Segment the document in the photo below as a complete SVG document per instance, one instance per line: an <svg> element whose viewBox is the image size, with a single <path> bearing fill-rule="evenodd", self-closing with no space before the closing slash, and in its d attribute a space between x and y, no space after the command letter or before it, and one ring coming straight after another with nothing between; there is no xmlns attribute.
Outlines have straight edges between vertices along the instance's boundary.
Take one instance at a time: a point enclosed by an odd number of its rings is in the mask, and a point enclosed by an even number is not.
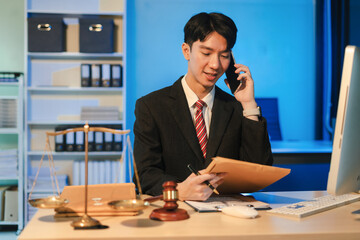
<svg viewBox="0 0 360 240"><path fill-rule="evenodd" d="M200 212L214 212L221 211L223 207L232 206L246 206L253 207L257 210L266 210L270 209L270 205L267 203L262 202L257 200L251 196L237 195L233 195L235 196L213 196L208 199L205 201L185 201L185 204L186 203L197 211Z"/></svg>
<svg viewBox="0 0 360 240"><path fill-rule="evenodd" d="M227 174L224 180L225 180L217 189L220 194L230 194L249 193L258 191L270 185L284 177L290 173L290 169L271 166L253 163L237 160L219 157L215 157L206 169L206 173L217 173L226 172Z"/></svg>

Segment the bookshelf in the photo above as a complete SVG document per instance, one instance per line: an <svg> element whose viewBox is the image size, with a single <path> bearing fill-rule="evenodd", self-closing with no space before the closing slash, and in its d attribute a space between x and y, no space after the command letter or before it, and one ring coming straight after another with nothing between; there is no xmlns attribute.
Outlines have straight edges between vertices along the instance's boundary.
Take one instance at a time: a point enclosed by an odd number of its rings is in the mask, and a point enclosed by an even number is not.
<svg viewBox="0 0 360 240"><path fill-rule="evenodd" d="M16 101L16 113L14 113L14 122L7 126L3 117L0 121L0 171L5 171L0 176L0 186L10 186L17 187L17 199L13 199L18 202L15 212L17 212L17 217L11 218L10 219L4 216L4 218L0 219L0 226L11 225L17 225L18 231L21 231L24 225L23 208L24 191L23 180L23 134L24 130L23 119L23 77L22 73L8 73L11 77L11 82L4 81L4 79L1 79L4 75L0 72L0 101L5 100ZM14 154L8 155L10 151L17 153L17 173L13 172L12 170L9 176L9 168L2 169L1 167L8 167L13 163L8 161L5 163L4 161L12 158L7 158ZM7 106L0 106L0 115L10 115L5 108ZM6 202L1 210L5 212ZM7 209L7 211L13 211L13 209ZM2 200L6 201L6 197ZM2 164L8 166L1 166Z"/></svg>
<svg viewBox="0 0 360 240"><path fill-rule="evenodd" d="M51 0L27 0L25 5L26 23L26 29L30 18L62 18L65 23L65 51L59 52L34 52L28 51L29 47L27 39L25 66L26 66L25 93L25 156L24 173L25 185L25 207L24 211L25 223L31 219L34 210L27 203L32 184L31 177L38 168L38 164L42 156L47 131L55 131L56 126L80 126L86 123L80 118L82 107L103 107L114 106L118 108L120 115L118 120L88 120L89 125L121 125L125 130L126 96L126 0L80 0L76 1L66 0L61 1ZM110 53L88 53L80 52L79 33L80 35L79 22L80 18L107 19L112 19L114 23L114 51ZM122 66L122 87L81 87L81 64L109 64ZM84 152L62 152L52 151L58 176L68 175L68 184L73 184L74 180L80 177L74 176L73 169L75 163L84 160ZM89 152L89 160L94 161L107 159L115 161L121 157L121 151ZM32 193L32 198L44 196L52 194L51 189L39 189L35 187ZM50 138L51 148L55 150L55 139ZM27 29L25 36L29 37ZM47 168L46 163L42 167Z"/></svg>

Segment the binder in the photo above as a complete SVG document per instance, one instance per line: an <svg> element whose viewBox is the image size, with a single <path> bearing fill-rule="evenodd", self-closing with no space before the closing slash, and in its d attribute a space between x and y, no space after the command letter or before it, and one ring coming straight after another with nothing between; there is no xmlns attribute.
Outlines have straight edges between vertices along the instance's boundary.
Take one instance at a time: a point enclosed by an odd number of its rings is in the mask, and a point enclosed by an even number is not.
<svg viewBox="0 0 360 240"><path fill-rule="evenodd" d="M104 87L110 87L111 85L111 68L110 64L102 64L102 82L101 80L102 84L100 84Z"/></svg>
<svg viewBox="0 0 360 240"><path fill-rule="evenodd" d="M113 151L122 151L122 144L123 146L122 141L123 135L119 134L114 134L114 140L113 147ZM113 125L113 127L111 128L118 130L122 130L122 126L121 124L119 125Z"/></svg>
<svg viewBox="0 0 360 240"><path fill-rule="evenodd" d="M66 147L66 151L70 152L73 151L74 151L75 141L75 134L74 132L70 132L66 134L65 139ZM70 127L66 128L69 129L69 128Z"/></svg>
<svg viewBox="0 0 360 240"><path fill-rule="evenodd" d="M122 65L118 64L118 65L113 64L112 66L111 64L111 79L112 87L122 87L123 82L122 84L123 69Z"/></svg>
<svg viewBox="0 0 360 240"><path fill-rule="evenodd" d="M16 190L6 190L5 193L4 217L4 221L11 221L13 222L18 221L18 191Z"/></svg>
<svg viewBox="0 0 360 240"><path fill-rule="evenodd" d="M114 134L107 132L105 132L104 135L104 150L107 151L113 151L113 144L114 138ZM106 127L111 127L109 126L108 126Z"/></svg>
<svg viewBox="0 0 360 240"><path fill-rule="evenodd" d="M6 186L4 187L0 187L0 221L3 221L4 217L5 203L5 191L10 187Z"/></svg>
<svg viewBox="0 0 360 240"><path fill-rule="evenodd" d="M84 145L85 140L85 136L84 132L78 131L80 132L75 132L75 150L78 151L84 151L85 146Z"/></svg>
<svg viewBox="0 0 360 240"><path fill-rule="evenodd" d="M73 178L72 185L80 185L80 162L79 160L75 160L73 163Z"/></svg>
<svg viewBox="0 0 360 240"><path fill-rule="evenodd" d="M95 132L95 151L103 151L104 149L104 136L103 132Z"/></svg>
<svg viewBox="0 0 360 240"><path fill-rule="evenodd" d="M106 160L104 161L105 169L105 173L104 171L105 179L105 183L109 183L113 182L111 180L111 160Z"/></svg>
<svg viewBox="0 0 360 240"><path fill-rule="evenodd" d="M91 65L89 64L81 64L81 86L84 87L90 87L91 85Z"/></svg>
<svg viewBox="0 0 360 240"><path fill-rule="evenodd" d="M94 133L93 131L89 131L88 134L88 151L95 151L94 142Z"/></svg>
<svg viewBox="0 0 360 240"><path fill-rule="evenodd" d="M80 184L78 185L85 185L85 161L83 160L81 161L80 162L80 171L79 178Z"/></svg>
<svg viewBox="0 0 360 240"><path fill-rule="evenodd" d="M88 184L91 185L95 184L94 179L94 160L90 160L89 162L88 160Z"/></svg>
<svg viewBox="0 0 360 240"><path fill-rule="evenodd" d="M101 64L95 64L91 65L91 75L92 79L91 84L92 87L100 87L101 85L102 71Z"/></svg>
<svg viewBox="0 0 360 240"><path fill-rule="evenodd" d="M98 161L99 167L98 165L99 173L99 177L98 181L100 181L97 183L101 184L105 184L106 183L105 174L105 161Z"/></svg>
<svg viewBox="0 0 360 240"><path fill-rule="evenodd" d="M60 152L65 151L65 135L58 135L56 136L55 137L55 151L56 151ZM65 128L62 126L59 126L55 127L55 132L64 130Z"/></svg>

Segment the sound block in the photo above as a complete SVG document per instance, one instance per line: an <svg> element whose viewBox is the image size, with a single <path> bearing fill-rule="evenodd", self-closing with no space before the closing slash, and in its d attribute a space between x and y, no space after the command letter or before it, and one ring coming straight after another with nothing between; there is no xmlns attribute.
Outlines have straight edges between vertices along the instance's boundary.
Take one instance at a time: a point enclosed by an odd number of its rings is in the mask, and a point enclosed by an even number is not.
<svg viewBox="0 0 360 240"><path fill-rule="evenodd" d="M173 221L184 220L189 218L189 216L186 210L179 208L173 210L169 210L162 208L158 208L160 209L154 209L150 215L150 219L162 221Z"/></svg>

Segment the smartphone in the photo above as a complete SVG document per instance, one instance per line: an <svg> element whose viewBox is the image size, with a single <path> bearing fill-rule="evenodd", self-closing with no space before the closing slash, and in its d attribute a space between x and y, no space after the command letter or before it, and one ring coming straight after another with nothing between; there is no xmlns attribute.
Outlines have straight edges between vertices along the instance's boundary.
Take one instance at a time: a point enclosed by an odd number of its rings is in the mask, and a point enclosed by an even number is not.
<svg viewBox="0 0 360 240"><path fill-rule="evenodd" d="M236 67L235 69L234 63L235 65L235 61L232 51L230 54L230 63L228 68L225 73L226 75L226 77L230 86L230 89L233 94L235 94L234 93L238 87L240 85L241 81L237 80L239 74L235 73Z"/></svg>

